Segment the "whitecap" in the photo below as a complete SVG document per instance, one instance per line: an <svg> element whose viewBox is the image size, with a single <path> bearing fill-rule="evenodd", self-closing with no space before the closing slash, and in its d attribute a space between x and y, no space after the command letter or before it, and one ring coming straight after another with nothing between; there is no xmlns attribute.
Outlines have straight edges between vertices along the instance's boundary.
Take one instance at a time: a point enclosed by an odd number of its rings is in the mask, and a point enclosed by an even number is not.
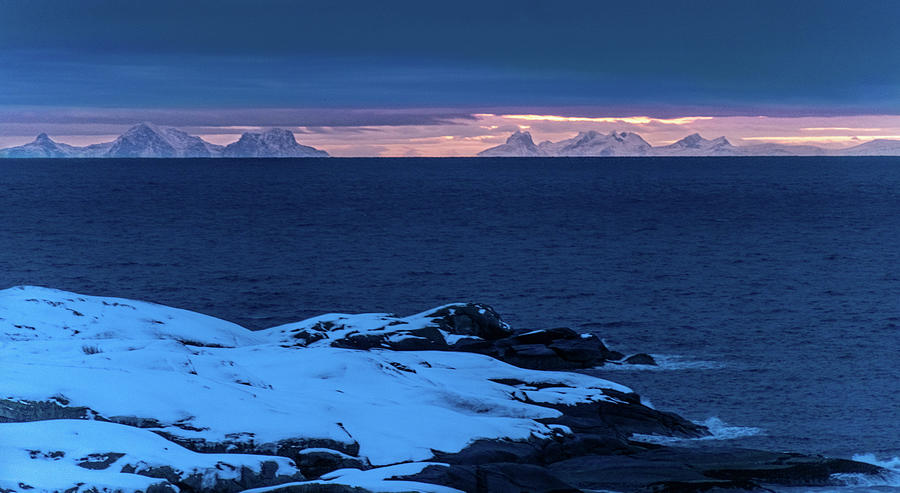
<svg viewBox="0 0 900 493"><path fill-rule="evenodd" d="M702 425L709 429L711 435L695 438L688 438L667 436L640 434L632 434L631 439L637 441L649 443L664 444L669 444L715 440L728 440L758 435L762 434L763 430L757 427L737 426L728 425L720 419L716 417L711 417L701 422L697 423Z"/></svg>
<svg viewBox="0 0 900 493"><path fill-rule="evenodd" d="M696 360L684 356L676 355L650 354L658 365L639 365L627 364L620 362L607 362L605 365L594 368L598 370L633 371L655 371L678 370L712 370L725 368L727 365L721 362L704 360Z"/></svg>

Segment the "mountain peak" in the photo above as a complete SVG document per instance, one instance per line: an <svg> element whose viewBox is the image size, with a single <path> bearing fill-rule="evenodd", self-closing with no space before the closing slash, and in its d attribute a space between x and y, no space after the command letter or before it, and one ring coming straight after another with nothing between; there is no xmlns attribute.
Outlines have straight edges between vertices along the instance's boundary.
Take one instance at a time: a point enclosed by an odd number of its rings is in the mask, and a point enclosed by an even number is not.
<svg viewBox="0 0 900 493"><path fill-rule="evenodd" d="M34 143L42 143L55 144L55 142L45 133L40 133L35 139Z"/></svg>
<svg viewBox="0 0 900 493"><path fill-rule="evenodd" d="M696 144L701 142L705 140L699 133L693 133L680 140L687 144Z"/></svg>
<svg viewBox="0 0 900 493"><path fill-rule="evenodd" d="M529 131L525 131L517 130L507 138L506 144L513 144L519 142L526 144L534 145L533 138Z"/></svg>
<svg viewBox="0 0 900 493"><path fill-rule="evenodd" d="M297 142L293 131L281 128L270 128L260 133L248 132L242 134L239 140L225 147L223 157L328 157L328 153L313 147L302 145Z"/></svg>
<svg viewBox="0 0 900 493"><path fill-rule="evenodd" d="M160 131L158 126L152 123L148 122L141 122L128 129L125 133L132 132L146 132L159 133Z"/></svg>

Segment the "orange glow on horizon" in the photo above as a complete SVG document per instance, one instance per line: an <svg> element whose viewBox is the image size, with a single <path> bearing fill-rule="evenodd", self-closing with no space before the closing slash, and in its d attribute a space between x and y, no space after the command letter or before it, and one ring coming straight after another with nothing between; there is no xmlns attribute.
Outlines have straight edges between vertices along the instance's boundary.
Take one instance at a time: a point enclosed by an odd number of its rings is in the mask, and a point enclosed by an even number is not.
<svg viewBox="0 0 900 493"><path fill-rule="evenodd" d="M845 135L839 136L774 136L752 137L744 137L740 140L751 141L762 141L784 143L804 143L808 142L813 143L852 143L857 142L861 143L879 139L885 139L900 140L900 135L867 135L863 136Z"/></svg>
<svg viewBox="0 0 900 493"><path fill-rule="evenodd" d="M689 124L701 120L710 120L714 117L699 116L695 116L666 119L655 118L644 116L620 117L570 117L554 115L518 114L495 115L493 114L478 114L474 116L481 118L498 116L502 118L530 121L573 122L608 123L623 123L639 125L643 125L654 123L681 125Z"/></svg>
<svg viewBox="0 0 900 493"><path fill-rule="evenodd" d="M805 128L801 128L801 130L806 131L829 131L833 130L840 131L850 131L869 132L882 131L882 128L865 128L843 127L807 127Z"/></svg>

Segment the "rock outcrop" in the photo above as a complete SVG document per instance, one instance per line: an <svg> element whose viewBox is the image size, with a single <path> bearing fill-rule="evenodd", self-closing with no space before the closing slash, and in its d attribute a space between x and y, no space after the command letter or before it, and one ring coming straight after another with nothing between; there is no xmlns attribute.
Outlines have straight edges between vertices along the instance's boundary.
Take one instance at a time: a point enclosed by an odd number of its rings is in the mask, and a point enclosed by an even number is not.
<svg viewBox="0 0 900 493"><path fill-rule="evenodd" d="M321 492L414 491L576 491L599 489L622 491L704 491L710 488L754 488L762 484L832 485L834 473L884 474L877 466L833 459L735 449L665 447L641 441L648 435L690 440L710 435L705 427L652 407L627 387L582 373L534 370L529 368L582 368L622 356L606 348L596 336L579 334L567 328L525 331L513 329L487 304L451 304L404 318L386 314L330 315L255 332L209 316L137 301L82 295L44 288L20 287L0 291L0 361L4 361L0 390L0 490L8 492L62 491L241 491Z"/></svg>

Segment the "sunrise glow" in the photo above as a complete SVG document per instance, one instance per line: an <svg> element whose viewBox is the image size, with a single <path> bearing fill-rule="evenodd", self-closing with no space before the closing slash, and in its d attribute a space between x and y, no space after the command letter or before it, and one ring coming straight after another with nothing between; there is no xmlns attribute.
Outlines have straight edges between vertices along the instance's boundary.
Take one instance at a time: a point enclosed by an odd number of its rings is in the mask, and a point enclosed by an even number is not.
<svg viewBox="0 0 900 493"><path fill-rule="evenodd" d="M552 115L518 114L508 114L506 115L496 115L502 118L509 119L532 121L573 122L604 123L622 123L638 125L644 125L654 123L677 125L686 125L701 120L710 120L714 117L698 116L693 116L667 119L655 118L644 116L618 117L572 117ZM475 116L496 116L491 114L481 114Z"/></svg>

